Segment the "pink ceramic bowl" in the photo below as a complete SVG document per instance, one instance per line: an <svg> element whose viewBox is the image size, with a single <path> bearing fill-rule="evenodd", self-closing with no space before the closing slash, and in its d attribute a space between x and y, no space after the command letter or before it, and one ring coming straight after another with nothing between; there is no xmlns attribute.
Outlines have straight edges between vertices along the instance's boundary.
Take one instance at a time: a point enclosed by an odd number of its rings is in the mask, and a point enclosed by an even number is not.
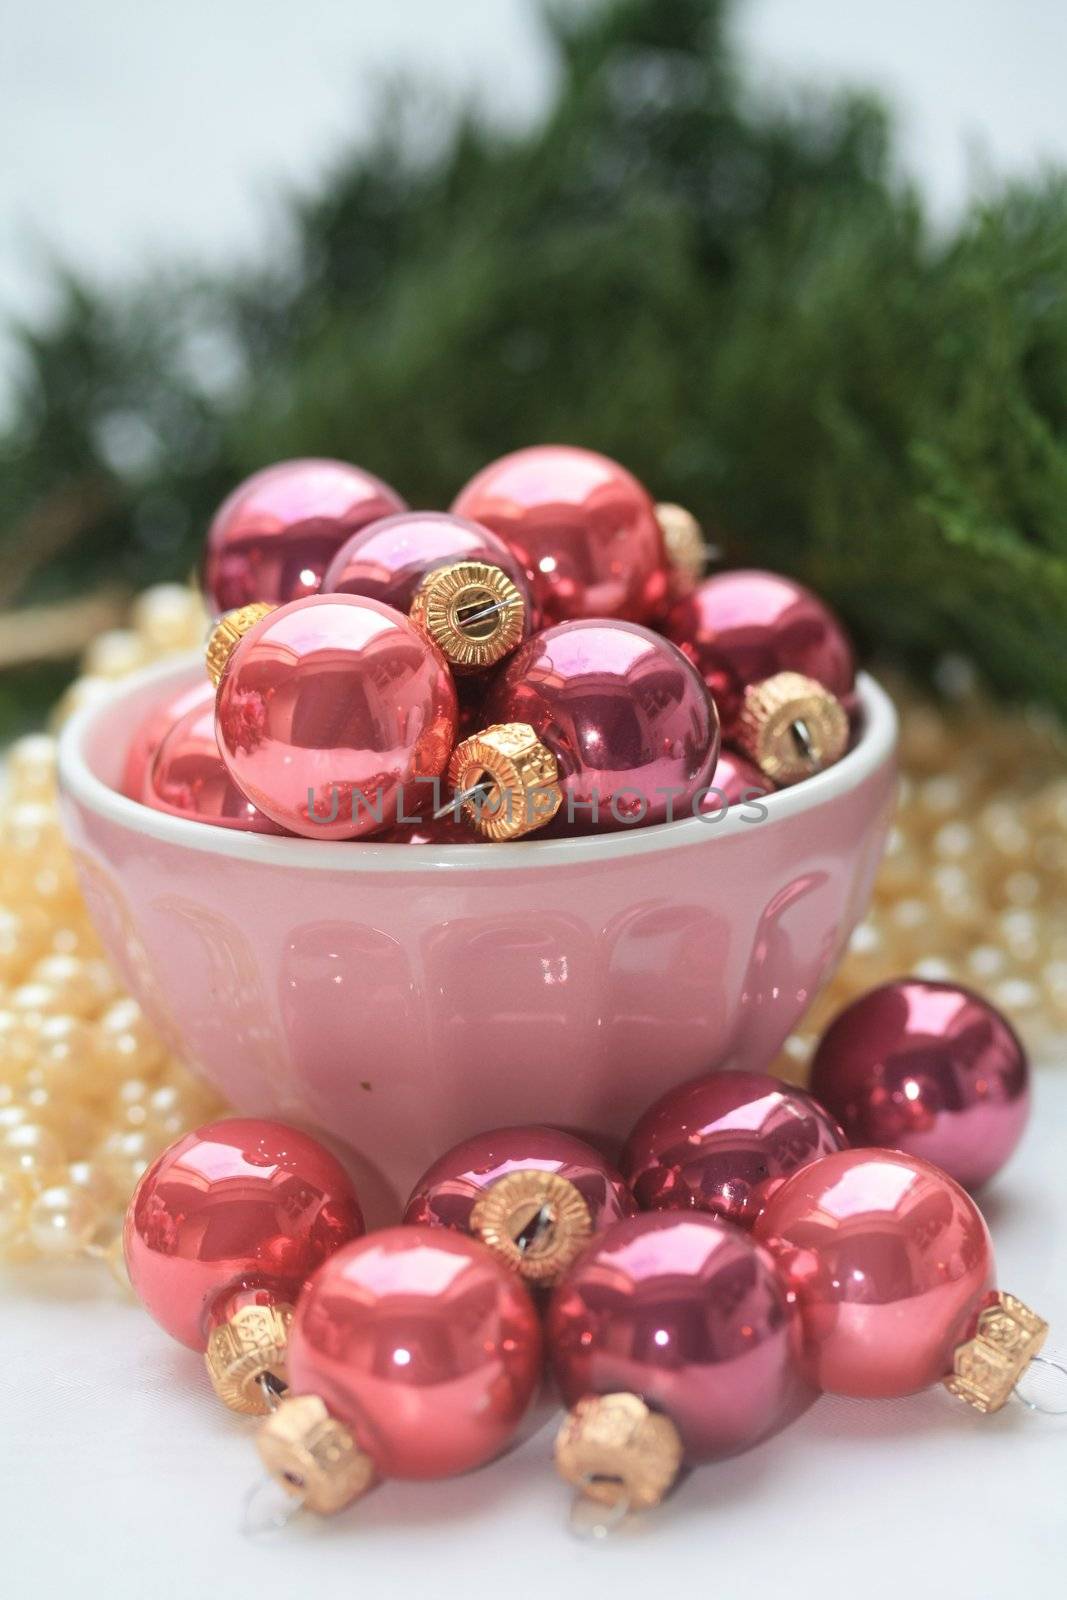
<svg viewBox="0 0 1067 1600"><path fill-rule="evenodd" d="M402 1199L418 1175L451 1144L492 1126L547 1122L611 1145L666 1088L716 1065L762 1071L834 967L866 906L890 818L894 789L895 714L885 693L868 677L859 682L865 729L852 753L826 773L767 799L764 821L736 808L718 823L696 818L599 836L495 845L418 846L276 838L198 824L137 805L115 791L130 737L149 709L204 670L187 658L129 679L107 701L84 708L64 731L59 754L65 819L91 913L124 977L166 1040L238 1109L290 1119L337 1136L355 1151L366 1187Z"/></svg>

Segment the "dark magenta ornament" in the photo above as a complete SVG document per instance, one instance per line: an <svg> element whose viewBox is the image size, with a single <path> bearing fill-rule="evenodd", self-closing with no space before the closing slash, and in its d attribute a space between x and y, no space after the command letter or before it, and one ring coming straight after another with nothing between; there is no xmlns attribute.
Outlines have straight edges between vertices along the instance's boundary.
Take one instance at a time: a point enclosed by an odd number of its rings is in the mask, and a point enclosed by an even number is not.
<svg viewBox="0 0 1067 1600"><path fill-rule="evenodd" d="M812 1066L811 1089L841 1121L852 1143L904 1150L936 1164L967 1188L976 1189L994 1176L1011 1156L1025 1129L1031 1105L1027 1053L1006 1018L994 1006L970 990L948 983L908 978L883 985L856 999L834 1020L819 1043Z"/></svg>
<svg viewBox="0 0 1067 1600"><path fill-rule="evenodd" d="M687 1210L708 1212L743 1227L751 1227L774 1187L809 1162L845 1147L843 1130L812 1096L769 1075L722 1070L692 1080L667 1093L640 1118L624 1148L619 1166L639 1206L645 1210Z"/></svg>
<svg viewBox="0 0 1067 1600"><path fill-rule="evenodd" d="M852 647L843 626L828 607L811 591L783 575L757 570L721 572L709 578L671 610L664 631L698 669L716 701L725 742L734 738L745 688L783 671L794 671L815 680L841 700L847 698L854 685L855 669Z"/></svg>
<svg viewBox="0 0 1067 1600"><path fill-rule="evenodd" d="M406 508L394 489L361 468L337 460L308 458L280 462L251 475L232 492L216 513L207 535L202 572L204 593L214 614L256 602L279 605L317 592L327 567L340 547L364 526Z"/></svg>

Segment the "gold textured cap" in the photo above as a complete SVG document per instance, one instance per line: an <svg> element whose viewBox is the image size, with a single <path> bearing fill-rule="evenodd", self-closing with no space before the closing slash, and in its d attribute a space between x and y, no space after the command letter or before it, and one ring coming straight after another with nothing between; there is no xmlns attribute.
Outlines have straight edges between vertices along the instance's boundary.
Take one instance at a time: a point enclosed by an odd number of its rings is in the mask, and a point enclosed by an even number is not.
<svg viewBox="0 0 1067 1600"><path fill-rule="evenodd" d="M526 604L517 586L499 566L477 561L463 561L431 570L423 579L415 593L410 609L410 620L437 645L457 673L477 672L491 666L516 648L525 634Z"/></svg>
<svg viewBox="0 0 1067 1600"><path fill-rule="evenodd" d="M464 802L462 810L479 832L492 841L512 840L545 825L558 811L563 799L555 758L525 722L493 725L461 742L453 753L447 779L454 790L463 793L487 783L490 787L485 795Z"/></svg>
<svg viewBox="0 0 1067 1600"><path fill-rule="evenodd" d="M789 786L830 766L840 759L848 745L849 721L843 706L831 692L813 679L787 670L746 688L735 739L739 747L777 786Z"/></svg>
<svg viewBox="0 0 1067 1600"><path fill-rule="evenodd" d="M470 1221L471 1231L510 1267L529 1282L546 1285L556 1283L592 1234L592 1222L587 1204L575 1185L555 1172L532 1169L512 1172L493 1183L473 1206Z"/></svg>
<svg viewBox="0 0 1067 1600"><path fill-rule="evenodd" d="M369 1456L359 1448L349 1430L331 1417L324 1402L316 1395L286 1396L258 1431L256 1442L263 1464L274 1480L311 1510L324 1515L334 1514L366 1493L377 1476Z"/></svg>
<svg viewBox="0 0 1067 1600"><path fill-rule="evenodd" d="M1012 1295L997 1290L992 1302L980 1312L974 1337L955 1348L953 1373L943 1380L948 1391L984 1414L994 1413L1004 1406L1031 1359L1039 1353L1048 1331L1048 1325L1041 1317Z"/></svg>
<svg viewBox="0 0 1067 1600"><path fill-rule="evenodd" d="M703 576L706 567L707 549L703 530L693 514L680 505L665 502L655 505L655 514L661 530L672 575L672 590L677 597L691 592Z"/></svg>
<svg viewBox="0 0 1067 1600"><path fill-rule="evenodd" d="M683 1460L683 1448L677 1429L667 1416L652 1411L637 1395L623 1392L583 1398L566 1416L555 1439L555 1462L560 1475L594 1501L611 1506L623 1500L634 1509L650 1508L660 1503L676 1479Z"/></svg>
<svg viewBox="0 0 1067 1600"><path fill-rule="evenodd" d="M206 650L207 670L213 684L218 685L234 648L241 638L259 621L276 608L271 605L261 601L226 612L214 625L209 635Z"/></svg>
<svg viewBox="0 0 1067 1600"><path fill-rule="evenodd" d="M286 1356L288 1333L293 1314L293 1306L281 1304L270 1306L248 1305L241 1308L229 1320L212 1329L205 1355L205 1361L212 1384L219 1398L233 1411L252 1415L266 1414L270 1408L261 1379L268 1377L283 1385L286 1380Z"/></svg>

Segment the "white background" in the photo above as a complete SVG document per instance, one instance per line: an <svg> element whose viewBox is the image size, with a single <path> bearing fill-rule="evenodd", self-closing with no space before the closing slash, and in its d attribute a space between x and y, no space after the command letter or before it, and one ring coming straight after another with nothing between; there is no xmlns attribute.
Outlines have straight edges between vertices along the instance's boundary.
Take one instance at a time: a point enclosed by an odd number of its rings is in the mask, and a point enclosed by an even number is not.
<svg viewBox="0 0 1067 1600"><path fill-rule="evenodd" d="M668 1505L596 1546L578 1545L564 1530L567 1496L550 1471L550 1419L502 1464L449 1485L387 1486L331 1524L305 1518L271 1541L252 1544L238 1533L242 1492L258 1475L250 1428L214 1405L196 1359L171 1344L99 1274L9 1273L0 1296L0 1594L134 1600L256 1594L542 1597L710 1594L721 1600L749 1597L984 1600L1011 1593L1044 1600L1067 1593L1067 1422L1032 1417L1017 1407L982 1420L941 1393L881 1404L825 1399L786 1434L736 1461L694 1473ZM278 194L321 173L346 134L370 126L373 79L402 66L434 80L443 93L475 85L500 116L531 117L548 92L551 71L527 5L518 0L179 0L0 0L0 313L36 314L47 302L47 251L53 248L91 273L121 280L147 259L226 260L272 248ZM971 172L1025 170L1045 156L1067 157L1067 6L1055 0L749 0L739 28L765 83L858 81L887 88L908 116L901 154L946 218L959 207ZM1067 1180L1057 1130L1067 1124L1067 1067L1051 1064L1039 1078L1035 1124L1021 1153L984 1198L1005 1285L1048 1315L1067 1349Z"/></svg>

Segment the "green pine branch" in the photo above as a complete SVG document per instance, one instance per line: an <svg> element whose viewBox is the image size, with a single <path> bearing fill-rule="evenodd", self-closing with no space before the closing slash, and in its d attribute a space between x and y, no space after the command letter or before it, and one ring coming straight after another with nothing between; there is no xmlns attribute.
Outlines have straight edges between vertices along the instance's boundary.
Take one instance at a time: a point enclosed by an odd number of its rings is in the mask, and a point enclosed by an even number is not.
<svg viewBox="0 0 1067 1600"><path fill-rule="evenodd" d="M132 586L188 574L214 505L239 477L275 458L310 452L351 458L384 475L414 504L443 505L483 461L524 443L564 438L622 458L660 495L690 504L734 559L798 573L838 605L866 647L895 654L921 674L948 649L969 654L1003 695L1041 701L1067 713L1067 179L1051 172L978 201L950 238L933 234L915 194L894 175L891 130L883 111L863 96L805 97L785 107L756 102L725 37L729 7L704 0L616 0L549 10L559 66L558 94L540 124L526 134L502 133L468 110L451 119L417 88L390 92L375 145L347 153L317 192L291 202L292 241L254 272L206 282L185 271L106 296L69 275L55 319L21 335L22 371L13 423L0 440L0 605L124 580ZM442 130L427 154L425 128Z"/></svg>

